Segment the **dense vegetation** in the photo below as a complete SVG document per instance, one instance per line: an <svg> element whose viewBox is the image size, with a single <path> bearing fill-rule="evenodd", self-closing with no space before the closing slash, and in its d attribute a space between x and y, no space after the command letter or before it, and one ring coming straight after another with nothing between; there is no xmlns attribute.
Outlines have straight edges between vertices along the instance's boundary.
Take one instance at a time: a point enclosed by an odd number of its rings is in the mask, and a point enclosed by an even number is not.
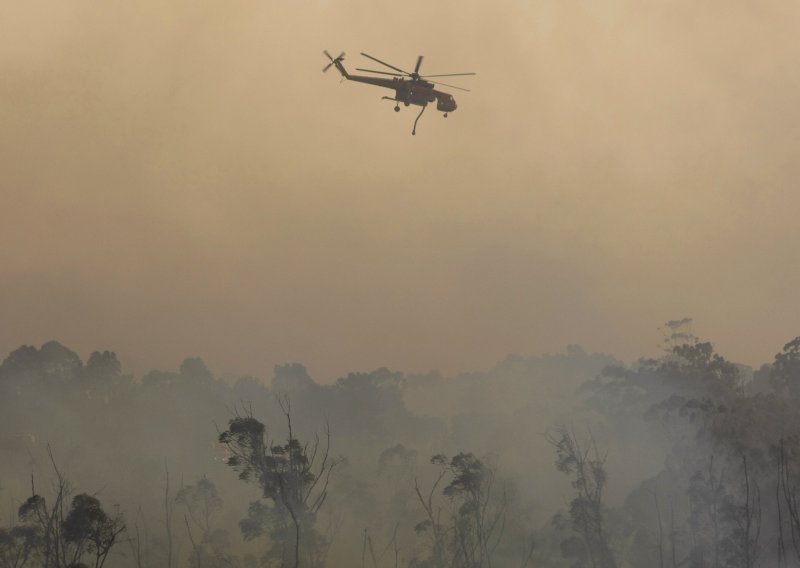
<svg viewBox="0 0 800 568"><path fill-rule="evenodd" d="M185 359L177 371L153 371L139 378L126 375L113 352L95 352L85 361L58 342L18 348L0 366L0 568L103 566L179 568L368 566L373 567L637 567L744 568L800 565L800 337L784 345L772 363L753 371L725 358L687 331L689 320L668 322L664 355L629 365L570 346L565 354L531 357L511 356L490 370L446 378L437 374L409 375L384 369L347 375L330 385L317 384L298 363L277 367L269 384L254 377L216 377L199 358Z"/></svg>

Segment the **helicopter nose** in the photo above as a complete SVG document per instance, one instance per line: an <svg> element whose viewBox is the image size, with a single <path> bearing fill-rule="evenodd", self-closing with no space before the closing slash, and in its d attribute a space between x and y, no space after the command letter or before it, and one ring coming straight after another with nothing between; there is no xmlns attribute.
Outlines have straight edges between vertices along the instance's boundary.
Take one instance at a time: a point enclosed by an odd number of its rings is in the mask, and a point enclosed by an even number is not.
<svg viewBox="0 0 800 568"><path fill-rule="evenodd" d="M437 103L437 110L447 113L456 110L457 106L455 99L451 96L446 96L440 97Z"/></svg>

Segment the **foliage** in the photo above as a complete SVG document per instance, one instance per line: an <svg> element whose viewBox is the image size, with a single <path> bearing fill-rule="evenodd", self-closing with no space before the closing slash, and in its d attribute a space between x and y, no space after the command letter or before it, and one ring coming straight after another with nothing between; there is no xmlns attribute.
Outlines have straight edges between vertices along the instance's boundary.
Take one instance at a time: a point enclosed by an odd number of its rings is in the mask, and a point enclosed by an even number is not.
<svg viewBox="0 0 800 568"><path fill-rule="evenodd" d="M317 384L300 364L276 367L273 383L253 378L218 380L200 359L187 359L174 371L153 371L139 381L124 375L115 353L99 350L85 359L57 342L14 350L0 365L0 444L4 504L15 503L0 527L0 568L96 564L102 525L122 516L100 505L100 495L78 492L58 474L37 491L25 491L30 473L41 479L47 440L64 449L71 477L90 487L112 487L114 502L138 511L131 540L141 553L125 558L116 552L124 532L114 542L105 565L178 568L283 565L369 565L391 566L520 565L529 557L535 566L601 566L605 546L619 566L731 568L800 566L800 337L790 341L754 375L693 335L685 318L666 323L664 354L627 365L577 352L541 357L510 356L493 370L454 377L406 375L385 369L347 375L329 385ZM244 497L238 509L225 510L218 487L204 475L165 497L179 514L171 522L162 515L165 492L149 490L161 485L165 458L182 475L230 468L259 491L259 499ZM540 467L544 437L533 435L564 420L589 427L613 459L596 450L595 442L552 436L559 469L573 483L564 513L554 525L544 522L563 501L551 468ZM347 475L335 475L330 490L321 466L331 439L296 434L290 420L307 425L323 414L337 424L337 444L348 456ZM280 388L292 392L295 409L291 416L277 412L260 421L244 411L228 422L230 407L245 399L263 406ZM501 512L490 541L478 534ZM225 422L228 439L215 438L214 423ZM340 532L332 549L327 514ZM269 438L283 423L289 425L289 435ZM428 467L417 462L419 456L436 456ZM485 520L479 522L480 503L487 503ZM224 531L242 517L238 531ZM535 528L536 550L528 547ZM503 464L502 484L495 463Z"/></svg>
<svg viewBox="0 0 800 568"><path fill-rule="evenodd" d="M193 485L187 485L180 489L175 498L175 502L185 509L184 521L188 537L192 546L189 562L190 566L200 568L218 568L233 566L236 560L231 552L230 534L226 530L215 527L215 519L223 507L223 500L213 482L204 476Z"/></svg>
<svg viewBox="0 0 800 568"><path fill-rule="evenodd" d="M239 524L246 539L253 539L268 530L271 542L266 558L271 564L315 567L322 565L327 551L328 542L315 529L316 516L325 501L331 473L339 461L330 457L330 430L326 427L324 447L317 436L311 445L301 443L294 435L289 399L279 399L280 405L287 422L288 436L284 444L268 441L265 426L253 417L249 411L230 420L228 429L220 434L219 440L229 451L228 465L238 472L241 480L255 483L261 490L265 503L255 502L250 505L247 518Z"/></svg>
<svg viewBox="0 0 800 568"><path fill-rule="evenodd" d="M490 568L495 551L503 536L508 502L504 487L497 493L495 469L470 453L462 452L450 458L442 454L434 455L429 462L439 467L439 473L429 492L424 496L419 484L415 483L417 497L427 517L415 526L416 533L428 535L430 545L429 556L425 562L434 567L454 566L485 567ZM438 488L446 481L440 495L444 497L444 505L435 499Z"/></svg>
<svg viewBox="0 0 800 568"><path fill-rule="evenodd" d="M75 549L74 556L78 563L84 554L94 556L94 567L99 568L104 565L109 553L118 540L119 535L126 530L122 515L118 512L111 517L102 509L99 499L84 493L75 496L72 501L70 509L63 523L63 536L65 541L73 545Z"/></svg>
<svg viewBox="0 0 800 568"><path fill-rule="evenodd" d="M782 352L777 354L771 369L770 380L777 393L786 394L796 398L800 395L800 337L797 337L784 346Z"/></svg>
<svg viewBox="0 0 800 568"><path fill-rule="evenodd" d="M582 447L575 433L562 426L549 438L557 454L556 466L559 471L571 477L575 495L570 503L569 514L572 526L580 540L573 537L561 545L565 556L576 556L582 564L585 557L592 568L616 568L617 562L611 550L605 524L603 494L607 480L605 465L605 457L600 456L593 437L586 447Z"/></svg>
<svg viewBox="0 0 800 568"><path fill-rule="evenodd" d="M36 531L31 527L22 525L8 529L4 528L0 528L0 568L23 568L34 554L39 544Z"/></svg>
<svg viewBox="0 0 800 568"><path fill-rule="evenodd" d="M19 508L18 514L22 525L11 530L12 536L16 530L18 537L23 537L17 552L17 559L33 557L45 568L72 568L82 565L83 557L90 557L93 568L101 568L105 563L113 547L118 543L120 535L126 530L124 519L119 511L112 515L107 514L96 497L83 493L73 496L69 510L64 506L71 492L70 486L52 461L57 478L56 492L52 507L48 505L45 498L37 494L32 495ZM15 567L23 564L10 564Z"/></svg>

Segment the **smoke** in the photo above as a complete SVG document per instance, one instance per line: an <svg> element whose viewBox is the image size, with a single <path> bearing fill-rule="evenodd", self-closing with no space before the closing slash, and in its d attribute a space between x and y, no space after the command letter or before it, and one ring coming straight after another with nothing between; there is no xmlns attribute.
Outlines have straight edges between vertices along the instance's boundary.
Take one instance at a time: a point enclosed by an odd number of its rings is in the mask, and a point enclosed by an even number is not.
<svg viewBox="0 0 800 568"><path fill-rule="evenodd" d="M668 321L664 356L626 365L608 355L588 353L573 344L564 353L538 356L510 355L490 369L447 377L437 372L418 374L383 369L349 374L328 385L318 383L300 363L276 367L270 381L249 377L220 379L198 358L186 358L177 371L152 371L138 378L125 374L114 352L95 352L85 361L58 342L13 350L0 365L2 395L1 484L5 509L0 526L36 526L16 512L33 491L52 504L59 479L67 480L64 501L85 492L126 520L131 550L118 545L111 559L119 566L159 563L249 566L277 553L292 540L281 528L280 505L265 477L242 473L242 454L251 444L234 437L234 424L263 423L270 459L281 459L289 431L309 460L309 474L324 474L322 485L309 485L308 495L325 496L303 526L311 540L303 541L309 565L344 566L359 562L370 546L375 564L411 566L440 554L456 554L443 535L469 530L470 515L447 528L475 503L482 503L482 522L508 524L508 532L468 534L499 565L517 565L520 550L541 562L562 562L576 554L604 552L613 561L648 562L668 545L655 527L670 518L675 561L716 550L741 560L745 553L773 559L779 530L796 530L789 515L783 522L770 503L742 496L740 481L757 493L777 483L790 497L794 481L791 432L786 430L796 395L797 339L757 372L729 362L692 334L690 318ZM737 533L730 512L744 507L763 524L763 536ZM607 526L595 536L581 531L588 518ZM591 508L577 496L586 482L593 487ZM770 455L782 448L786 453L776 475ZM705 517L701 503L718 508L719 516ZM0 542L1 552L15 550L12 540ZM681 536L685 530L697 531L697 542ZM582 458L591 468L579 469Z"/></svg>
<svg viewBox="0 0 800 568"><path fill-rule="evenodd" d="M430 490L440 469L462 452L472 452L508 491L509 542L521 551L534 531L538 563L595 549L568 540L572 477L557 473L548 436L559 423L606 458L604 497L612 551L636 541L639 565L654 565L655 535L669 508L686 523L690 484L695 507L728 471L727 507L740 507L741 457L747 455L763 488L793 491L791 460L776 474L769 461L786 433L775 422L792 423L792 352L752 375L702 350L663 355L655 322L688 312L700 323L689 332L676 320L672 346L706 336L732 361L757 368L796 333L797 243L798 8L781 2L519 2L251 2L32 2L0 5L0 171L0 294L2 370L2 524L11 527L33 476L37 491L52 499L48 442L58 465L80 491L95 492L153 536L151 564L164 564L167 469L173 493L208 476L225 500L217 521L239 556L264 554L263 540L243 543L238 524L261 489L238 481L216 439L246 403L276 441L285 439L286 424L273 395L289 391L300 440L313 440L329 420L340 464L321 523L335 528L330 565L358 565L369 546L402 549L406 563L424 559L416 488ZM478 72L455 94L460 108L446 120L429 111L411 138L412 112L394 113L377 89L320 74L324 50L345 51L348 70L363 65L360 50L407 68L423 53L425 73ZM188 563L191 540L179 525L184 509L176 513L175 558ZM708 518L698 515L680 530L707 537ZM792 523L763 528L769 538L798 531ZM204 358L169 372L184 354Z"/></svg>
<svg viewBox="0 0 800 568"><path fill-rule="evenodd" d="M169 364L173 352L203 352L216 367L253 375L283 360L304 360L328 382L356 366L460 371L486 367L509 351L556 350L571 340L630 359L655 348L659 337L644 323L691 311L721 344L752 365L768 358L774 345L793 332L784 314L799 276L787 258L796 239L793 144L797 87L796 10L779 2L723 4L605 2L601 4L506 2L437 4L233 2L48 5L30 1L1 8L7 29L0 41L3 195L2 226L4 349L59 337L83 352L113 346L138 373ZM421 120L419 137L410 137L411 113L393 113L376 89L321 75L322 49L345 50L349 69L362 65L361 50L403 67L423 53L428 73L475 71L478 77L461 78L472 93L458 92L459 110L446 121L434 114Z"/></svg>

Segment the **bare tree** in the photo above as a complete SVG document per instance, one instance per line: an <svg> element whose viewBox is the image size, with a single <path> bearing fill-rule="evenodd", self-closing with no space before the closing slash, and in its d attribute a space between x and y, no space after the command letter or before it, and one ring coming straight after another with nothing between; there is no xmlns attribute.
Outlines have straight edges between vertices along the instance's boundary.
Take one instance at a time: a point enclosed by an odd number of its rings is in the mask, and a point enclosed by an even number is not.
<svg viewBox="0 0 800 568"><path fill-rule="evenodd" d="M173 564L173 544L172 521L175 506L170 493L170 476L168 467L165 461L165 477L164 504L165 526L167 541L167 568L172 568Z"/></svg>
<svg viewBox="0 0 800 568"><path fill-rule="evenodd" d="M757 480L753 475L748 464L747 455L742 454L742 469L741 496L739 501L730 503L727 509L727 521L733 526L729 538L731 544L729 553L730 557L729 565L744 568L754 568L759 554L759 539L761 531L761 499L759 486Z"/></svg>
<svg viewBox="0 0 800 568"><path fill-rule="evenodd" d="M395 525L391 538L379 553L376 553L374 540L370 534L368 528L364 529L363 545L362 550L362 568L366 568L367 551L370 557L372 568L379 568L383 560L389 551L393 549L394 555L394 566L397 568L399 560L399 552L397 542L397 534L400 524L398 521Z"/></svg>
<svg viewBox="0 0 800 568"><path fill-rule="evenodd" d="M141 507L140 506L134 519L132 531L128 531L129 536L127 540L131 550L131 554L133 558L137 568L143 568L146 555L146 551L149 547L149 537L146 525L143 516Z"/></svg>
<svg viewBox="0 0 800 568"><path fill-rule="evenodd" d="M786 508L786 512L789 523L789 532L796 560L800 562L800 500L798 496L798 485L794 482L790 464L785 447L785 441L781 440L777 451L778 455L778 490L779 495L777 511L779 518L779 558L785 559L786 555L783 540L783 523L780 517L782 515L781 500Z"/></svg>

